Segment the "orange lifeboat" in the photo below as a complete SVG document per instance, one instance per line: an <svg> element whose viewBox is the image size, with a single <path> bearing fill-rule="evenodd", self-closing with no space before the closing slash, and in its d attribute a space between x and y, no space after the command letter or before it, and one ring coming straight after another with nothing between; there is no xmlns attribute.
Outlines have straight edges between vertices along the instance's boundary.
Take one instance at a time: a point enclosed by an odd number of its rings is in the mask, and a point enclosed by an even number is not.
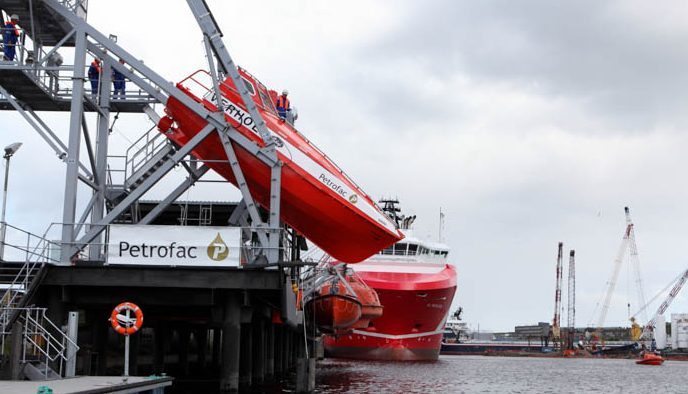
<svg viewBox="0 0 688 394"><path fill-rule="evenodd" d="M662 365L665 360L664 358L657 354L651 353L644 353L642 358L641 359L636 361L636 364L643 365Z"/></svg>
<svg viewBox="0 0 688 394"><path fill-rule="evenodd" d="M304 309L307 315L307 322L312 322L321 332L331 334L340 334L355 328L367 328L371 320L382 315L382 307L375 291L369 287L344 264L329 265L318 267L311 279L309 288L304 290Z"/></svg>

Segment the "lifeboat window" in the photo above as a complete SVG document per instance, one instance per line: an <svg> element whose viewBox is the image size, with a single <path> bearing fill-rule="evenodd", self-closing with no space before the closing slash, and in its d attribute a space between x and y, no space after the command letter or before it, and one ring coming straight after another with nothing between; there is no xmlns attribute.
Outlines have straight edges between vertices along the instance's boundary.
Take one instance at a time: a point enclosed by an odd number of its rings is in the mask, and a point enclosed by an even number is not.
<svg viewBox="0 0 688 394"><path fill-rule="evenodd" d="M408 255L416 255L417 253L418 245L416 244L409 244L408 251Z"/></svg>
<svg viewBox="0 0 688 394"><path fill-rule="evenodd" d="M277 113L272 103L272 102L264 92L265 91L259 90L259 92L261 99L263 103L263 107L267 110L276 115L277 115Z"/></svg>
<svg viewBox="0 0 688 394"><path fill-rule="evenodd" d="M397 243L394 247L394 255L406 255L407 249L407 243Z"/></svg>
<svg viewBox="0 0 688 394"><path fill-rule="evenodd" d="M247 89L252 96L255 95L255 89L252 83L246 79L242 77L242 79Z"/></svg>

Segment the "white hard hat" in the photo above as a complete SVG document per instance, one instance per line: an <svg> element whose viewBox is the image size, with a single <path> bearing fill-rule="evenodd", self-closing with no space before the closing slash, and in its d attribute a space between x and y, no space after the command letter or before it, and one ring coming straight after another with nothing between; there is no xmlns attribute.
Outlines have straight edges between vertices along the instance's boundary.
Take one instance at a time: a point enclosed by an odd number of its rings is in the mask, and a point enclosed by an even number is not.
<svg viewBox="0 0 688 394"><path fill-rule="evenodd" d="M288 95L288 90L284 89L282 92L283 95Z"/></svg>
<svg viewBox="0 0 688 394"><path fill-rule="evenodd" d="M12 14L10 18L12 20L19 20L19 16L16 14Z"/></svg>

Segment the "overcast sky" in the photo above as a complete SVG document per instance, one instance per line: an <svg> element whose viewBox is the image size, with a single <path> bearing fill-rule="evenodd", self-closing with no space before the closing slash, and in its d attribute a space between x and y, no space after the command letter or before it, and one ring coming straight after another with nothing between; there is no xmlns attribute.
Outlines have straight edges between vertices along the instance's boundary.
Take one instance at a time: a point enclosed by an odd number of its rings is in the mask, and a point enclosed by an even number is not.
<svg viewBox="0 0 688 394"><path fill-rule="evenodd" d="M686 252L688 193L682 170L687 167L688 85L688 42L687 3L682 1L373 1L273 1L245 2L208 0L235 60L273 89L289 88L292 105L299 109L298 128L328 154L372 196L398 196L406 212L418 215L417 231L436 239L440 206L446 214L445 239L452 249L450 256L459 273L459 287L453 304L464 306L464 319L479 329L512 330L514 325L550 321L553 313L556 246L559 240L577 252L577 327L589 324L610 274L624 228L623 206L628 205L635 221L645 298L649 299L688 266ZM118 35L119 43L172 82L206 66L200 32L184 1L117 1L117 5L91 0L88 21L105 33ZM2 145L21 140L25 145L13 160L7 221L37 231L61 220L64 166L17 114L2 113ZM627 325L627 301L637 310L635 278L624 265L606 325ZM114 147L123 147L150 126L142 117L121 117L111 138ZM204 185L193 188L184 198L222 200L239 198L230 186ZM48 115L48 119L57 132L65 136L67 115ZM669 311L688 312L686 292Z"/></svg>

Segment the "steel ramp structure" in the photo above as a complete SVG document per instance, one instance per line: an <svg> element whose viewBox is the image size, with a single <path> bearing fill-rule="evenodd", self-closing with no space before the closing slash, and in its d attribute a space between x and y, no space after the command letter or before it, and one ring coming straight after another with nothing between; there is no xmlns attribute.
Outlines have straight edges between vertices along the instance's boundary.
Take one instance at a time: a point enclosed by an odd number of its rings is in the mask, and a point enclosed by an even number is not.
<svg viewBox="0 0 688 394"><path fill-rule="evenodd" d="M79 251L88 247L89 258L102 261L102 232L177 165L183 164L190 176L171 194L161 202L161 208L167 205L197 179L197 170L184 164L192 154L199 159L214 161L209 166L234 183L241 191L253 229L268 261L276 264L279 260L279 237L281 220L285 220L324 249L344 261L357 262L401 238L395 227L368 196L325 155L297 132L291 132L301 141L306 157L298 165L303 169L311 168L308 182L299 181L286 195L289 211L281 211L283 162L278 156L276 142L291 137L274 135L274 118L270 130L257 106L222 40L222 34L205 2L201 0L187 0L203 34L215 99L214 108L163 78L113 41L88 24L61 0L42 0L43 7L33 7L33 14L41 13L43 19L36 19L35 28L51 14L58 21L67 20L73 28L61 40L62 45L74 36L75 53L71 88L69 92L70 132L67 143L57 144L66 147L67 174L63 215L62 263L70 263ZM125 180L121 193L109 191L119 187L107 183L107 136L111 112L125 110L144 112L153 101L165 104L169 111L171 102L206 125L193 130L193 136L183 140L176 139L177 149L148 157L151 161L140 166L140 174L129 173L134 179ZM37 106L67 109L67 101L60 94L60 87L52 92L30 80L33 75L44 77L55 68L41 68L55 52L55 48L45 53L40 45L34 45L37 57L31 65L12 64L0 65L0 71L10 71L0 92L7 91L7 98L15 109ZM114 69L120 71L139 91L138 97L115 100L110 92L110 72L103 73L97 95L87 94L84 84L87 55L102 59L104 70ZM239 130L219 108L225 104L218 101L226 92L228 80L238 87L239 99L237 104L245 108L260 138L255 139ZM267 198L262 194L259 206L254 195L257 185L255 176L247 178L245 174L246 156L268 168L268 173L260 175L267 186ZM86 210L77 222L76 209L77 186L79 181L92 188L93 193ZM92 109L98 114L95 152L83 114ZM198 156L199 147L208 145L206 138L211 137L225 157ZM79 161L82 132L89 163ZM19 85L9 81L15 73L21 73L24 80ZM326 193L314 201L305 201L312 193ZM268 220L263 222L258 208L268 211ZM226 171L216 165L226 158L229 166ZM280 157L291 156L291 152L282 152ZM297 174L290 168L290 180ZM352 235L347 239L337 239L344 235Z"/></svg>

